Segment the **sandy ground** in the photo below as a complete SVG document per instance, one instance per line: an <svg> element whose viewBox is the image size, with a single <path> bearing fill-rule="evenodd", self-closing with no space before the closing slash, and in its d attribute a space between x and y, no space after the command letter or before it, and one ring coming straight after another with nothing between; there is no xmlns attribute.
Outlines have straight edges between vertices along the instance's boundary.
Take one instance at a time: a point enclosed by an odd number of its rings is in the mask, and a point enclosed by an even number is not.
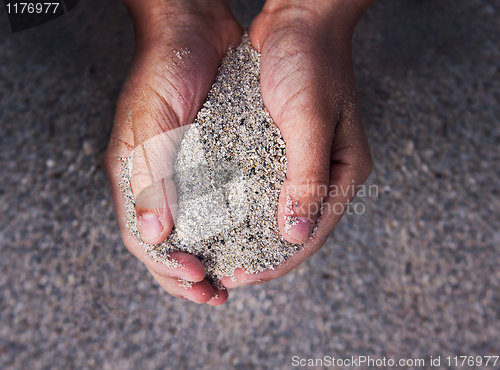
<svg viewBox="0 0 500 370"><path fill-rule="evenodd" d="M292 357L306 358L370 356L374 359L424 359L428 369L430 356L441 356L441 365L446 365L445 357L500 355L500 150L500 3L483 0L379 0L360 22L354 40L355 68L360 97L375 164L368 182L380 190L356 199L361 215L346 215L323 249L287 276L264 285L234 289L227 304L216 309L172 298L160 289L142 264L126 250L120 238L103 167L103 157L112 125L114 106L133 53L133 27L120 1L84 0L66 16L32 30L11 34L4 9L0 10L0 296L0 369L293 369ZM247 23L257 10L256 2L233 2L239 18Z"/></svg>

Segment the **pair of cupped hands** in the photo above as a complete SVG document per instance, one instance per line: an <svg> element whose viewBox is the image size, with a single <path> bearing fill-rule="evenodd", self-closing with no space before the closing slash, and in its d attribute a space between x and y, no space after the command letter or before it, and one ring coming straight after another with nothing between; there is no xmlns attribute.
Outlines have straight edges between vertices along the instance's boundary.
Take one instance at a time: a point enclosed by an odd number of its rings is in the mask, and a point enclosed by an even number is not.
<svg viewBox="0 0 500 370"><path fill-rule="evenodd" d="M356 93L351 52L352 35L359 18L374 0L268 0L260 14L255 18L248 31L252 46L261 53L261 85L263 102L281 132L286 144L287 171L279 199L278 223L281 234L289 242L303 244L299 251L273 270L248 275L241 268L235 271L236 282L227 276L221 281L226 288L262 283L286 274L320 249L341 217L353 195L352 189L364 183L371 170L372 162ZM156 139L177 131L192 123L207 96L228 47L237 47L244 31L232 14L228 2L221 0L123 0L134 21L136 32L136 47L134 59L118 101L114 125L105 161L116 213L125 245L147 268L160 285L171 295L214 306L222 304L228 299L227 289L216 289L206 280L204 266L195 256L182 252L171 252L169 257L178 267L156 262L147 254L137 238L128 229L124 195L120 187L122 160L137 151L155 145ZM132 184L141 239L148 244L161 243L170 233L174 223L173 211L169 205L169 186L155 186L145 192L140 180ZM292 211L287 203L289 197L299 205L292 214L296 219L291 229L285 228L285 219ZM160 159L154 163L144 162L144 166L172 166ZM156 172L168 176L170 168L154 168ZM182 279L193 283L191 289L180 283ZM159 156L170 148L158 148ZM163 139L158 147L167 145ZM321 218L317 217L322 204ZM314 226L314 237L309 237Z"/></svg>

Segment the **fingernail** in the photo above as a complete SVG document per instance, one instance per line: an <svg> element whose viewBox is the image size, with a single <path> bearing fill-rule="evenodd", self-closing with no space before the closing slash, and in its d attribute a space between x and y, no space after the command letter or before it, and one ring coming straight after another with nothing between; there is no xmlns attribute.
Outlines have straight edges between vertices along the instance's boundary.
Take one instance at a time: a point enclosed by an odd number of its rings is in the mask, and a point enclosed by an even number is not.
<svg viewBox="0 0 500 370"><path fill-rule="evenodd" d="M140 226L139 231L142 238L148 240L156 238L162 231L163 227L159 219L156 215L150 214L145 214L140 217Z"/></svg>
<svg viewBox="0 0 500 370"><path fill-rule="evenodd" d="M299 242L303 242L307 240L310 236L312 228L312 221L308 218L297 217L293 217L287 216L285 219L285 232L290 236Z"/></svg>

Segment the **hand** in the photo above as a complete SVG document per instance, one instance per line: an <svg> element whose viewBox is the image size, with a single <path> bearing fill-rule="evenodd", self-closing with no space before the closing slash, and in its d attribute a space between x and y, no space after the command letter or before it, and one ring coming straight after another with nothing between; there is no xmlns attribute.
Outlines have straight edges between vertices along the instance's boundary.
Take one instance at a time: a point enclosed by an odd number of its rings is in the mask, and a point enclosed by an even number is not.
<svg viewBox="0 0 500 370"><path fill-rule="evenodd" d="M294 0L268 0L262 12L253 22L250 28L250 38L253 46L261 52L261 82L263 101L281 132L286 143L287 167L287 178L283 185L279 200L278 221L280 231L285 239L294 243L304 243L302 249L274 270L268 270L255 274L247 274L240 269L235 272L237 282L225 277L223 284L229 288L245 284L257 284L282 276L293 269L321 248L347 208L347 202L353 199L352 189L364 183L371 171L371 156L361 116L355 84L351 53L351 45L354 28L362 13L373 1L353 0L340 1ZM316 224L317 228L313 238L309 235ZM322 205L321 218L317 218Z"/></svg>
<svg viewBox="0 0 500 370"><path fill-rule="evenodd" d="M170 259L177 262L182 268L175 268L154 261L127 228L124 196L119 185L122 168L121 158L134 157L131 183L135 200L141 239L150 244L160 243L169 235L173 226L176 192L172 180L171 161L165 160L172 152L183 126L192 123L211 87L222 59L229 45L235 46L240 42L242 31L225 1L181 0L124 0L136 26L136 50L133 62L118 101L113 131L105 159L105 163L116 213L125 245L148 269L161 286L171 295L217 306L227 300L226 290L216 292L205 278L205 268L195 256L180 252L170 253ZM195 283L191 289L184 288L178 279L183 279Z"/></svg>

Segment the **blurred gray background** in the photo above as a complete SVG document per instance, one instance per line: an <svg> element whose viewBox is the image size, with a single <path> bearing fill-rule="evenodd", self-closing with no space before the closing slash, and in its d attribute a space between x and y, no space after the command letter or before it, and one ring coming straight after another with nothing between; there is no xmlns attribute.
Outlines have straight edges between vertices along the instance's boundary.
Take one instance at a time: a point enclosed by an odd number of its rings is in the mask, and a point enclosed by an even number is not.
<svg viewBox="0 0 500 370"><path fill-rule="evenodd" d="M0 369L290 369L293 355L301 358L367 356L374 358L425 358L427 369L429 356L461 356L500 355L500 104L500 2L483 0L378 0L360 22L354 39L354 60L359 93L375 166L367 184L377 185L380 193L356 199L367 208L363 215L346 215L321 251L285 277L260 286L246 287L231 291L228 304L214 308L172 298L160 289L142 264L126 250L120 238L103 167L103 158L112 125L115 103L133 55L133 24L119 0L86 0L62 18L30 30L12 35L3 7L0 11ZM262 2L232 1L239 19L248 24Z"/></svg>

